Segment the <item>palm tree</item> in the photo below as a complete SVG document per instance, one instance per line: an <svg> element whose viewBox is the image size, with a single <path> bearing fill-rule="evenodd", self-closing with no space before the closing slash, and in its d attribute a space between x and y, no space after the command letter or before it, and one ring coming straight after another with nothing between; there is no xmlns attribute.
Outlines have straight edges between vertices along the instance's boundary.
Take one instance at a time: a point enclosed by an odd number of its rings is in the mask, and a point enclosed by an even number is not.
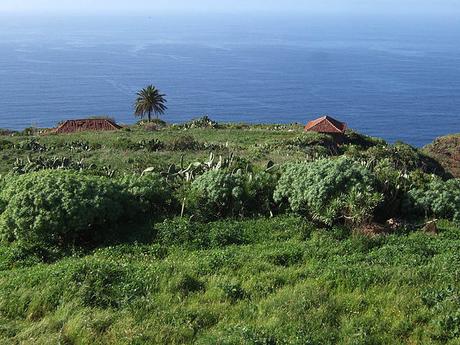
<svg viewBox="0 0 460 345"><path fill-rule="evenodd" d="M150 123L152 112L158 119L160 115L164 114L167 109L165 95L160 93L160 92L154 85L150 85L145 88L141 90L137 93L137 98L134 106L135 108L135 115L143 118L147 113L148 117L148 120Z"/></svg>

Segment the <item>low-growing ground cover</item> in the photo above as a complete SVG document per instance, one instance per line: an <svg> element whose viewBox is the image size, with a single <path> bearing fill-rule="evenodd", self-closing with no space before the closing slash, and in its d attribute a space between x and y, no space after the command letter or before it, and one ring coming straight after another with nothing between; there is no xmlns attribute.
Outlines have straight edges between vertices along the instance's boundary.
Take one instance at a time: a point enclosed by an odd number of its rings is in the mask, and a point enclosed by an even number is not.
<svg viewBox="0 0 460 345"><path fill-rule="evenodd" d="M438 236L421 233L401 234L374 238L351 236L345 229L315 230L308 222L296 217L278 217L273 219L226 221L202 225L202 239L207 238L206 245L197 244L191 239L178 243L169 237L161 237L157 243L149 245L128 244L99 249L83 256L67 258L52 264L34 264L13 260L8 248L2 246L0 253L0 338L3 344L301 344L455 344L459 336L459 269L460 229L443 222ZM174 227L174 222L159 227Z"/></svg>

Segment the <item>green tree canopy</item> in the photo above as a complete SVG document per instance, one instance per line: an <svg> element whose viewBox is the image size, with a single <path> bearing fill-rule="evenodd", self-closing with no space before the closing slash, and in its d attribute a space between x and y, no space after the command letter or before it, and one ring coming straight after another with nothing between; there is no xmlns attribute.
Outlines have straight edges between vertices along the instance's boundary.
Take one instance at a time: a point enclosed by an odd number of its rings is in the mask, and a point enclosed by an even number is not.
<svg viewBox="0 0 460 345"><path fill-rule="evenodd" d="M160 93L160 92L154 85L150 85L140 90L137 94L137 98L134 106L135 108L135 115L143 118L146 114L150 123L151 120L151 115L154 114L158 118L159 116L164 114L167 109L165 95Z"/></svg>

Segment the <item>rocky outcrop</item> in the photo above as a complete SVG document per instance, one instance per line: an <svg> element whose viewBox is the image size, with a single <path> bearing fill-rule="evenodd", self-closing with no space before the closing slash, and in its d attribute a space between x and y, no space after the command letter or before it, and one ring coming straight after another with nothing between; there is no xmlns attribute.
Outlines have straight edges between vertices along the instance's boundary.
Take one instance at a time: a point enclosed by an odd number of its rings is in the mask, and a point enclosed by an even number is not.
<svg viewBox="0 0 460 345"><path fill-rule="evenodd" d="M446 171L450 173L455 177L460 178L460 134L456 134L454 135L450 135L438 138L432 143L423 148L424 152L439 161Z"/></svg>

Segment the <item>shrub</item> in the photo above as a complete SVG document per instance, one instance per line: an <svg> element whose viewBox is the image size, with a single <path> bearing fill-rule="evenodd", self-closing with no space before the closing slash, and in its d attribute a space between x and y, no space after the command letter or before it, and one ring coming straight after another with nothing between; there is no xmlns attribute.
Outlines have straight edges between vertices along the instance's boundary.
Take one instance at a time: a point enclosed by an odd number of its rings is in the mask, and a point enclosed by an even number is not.
<svg viewBox="0 0 460 345"><path fill-rule="evenodd" d="M3 150L9 149L13 147L14 146L13 142L10 141L5 139L0 139L0 151Z"/></svg>
<svg viewBox="0 0 460 345"><path fill-rule="evenodd" d="M192 119L192 120L181 125L180 127L188 129L193 128L211 128L215 129L220 127L219 124L211 119L206 115L196 119Z"/></svg>
<svg viewBox="0 0 460 345"><path fill-rule="evenodd" d="M31 139L22 141L15 145L14 145L17 149L25 151L41 152L45 152L49 150L48 149L45 145L40 144L40 143L37 139L33 138Z"/></svg>
<svg viewBox="0 0 460 345"><path fill-rule="evenodd" d="M408 194L408 211L424 212L426 216L432 216L454 220L456 222L460 222L460 179L454 179L443 181L440 179L435 179L423 186L410 190Z"/></svg>
<svg viewBox="0 0 460 345"><path fill-rule="evenodd" d="M259 172L246 175L245 183L244 210L247 215L267 215L275 209L275 203L273 199L273 196L278 180L277 176L266 172Z"/></svg>
<svg viewBox="0 0 460 345"><path fill-rule="evenodd" d="M132 140L126 137L117 137L112 144L113 148L120 150L139 150L140 148L138 144L138 143L133 142Z"/></svg>
<svg viewBox="0 0 460 345"><path fill-rule="evenodd" d="M400 170L395 168L391 160L386 158L374 164L373 171L374 175L378 182L378 191L382 193L384 197L383 201L376 210L379 220L386 220L392 218L402 216L404 203L407 197L407 193L410 189L421 188L429 184L438 177L434 175L430 175L425 173L419 169L414 170L409 173L405 173Z"/></svg>
<svg viewBox="0 0 460 345"><path fill-rule="evenodd" d="M133 219L138 216L146 215L154 217L170 213L177 209L177 203L173 195L173 190L166 180L159 175L154 173L142 176L136 175L126 175L118 181L122 188L126 193L124 212L128 218Z"/></svg>
<svg viewBox="0 0 460 345"><path fill-rule="evenodd" d="M348 129L345 134L346 138L345 142L351 145L364 149L379 145L382 146L386 146L387 144L384 139L372 137L362 134L356 132L352 130Z"/></svg>
<svg viewBox="0 0 460 345"><path fill-rule="evenodd" d="M193 138L192 136L188 135L184 135L176 138L170 143L170 149L173 151L187 151L202 150L204 147L204 145Z"/></svg>
<svg viewBox="0 0 460 345"><path fill-rule="evenodd" d="M142 126L144 129L149 130L154 126L155 126L155 130L159 128L166 127L168 125L166 121L159 119L152 119L151 121L145 120L141 120L137 122L138 127L139 126Z"/></svg>
<svg viewBox="0 0 460 345"><path fill-rule="evenodd" d="M109 176L114 174L114 171L109 168L111 167L104 167L100 170L95 164L87 164L82 160L75 160L70 157L50 157L39 155L34 158L29 156L26 160L20 159L16 159L12 171L17 174L23 174L45 170L66 170L85 171L91 173Z"/></svg>
<svg viewBox="0 0 460 345"><path fill-rule="evenodd" d="M0 136L12 136L18 133L18 132L13 130L2 128L0 128Z"/></svg>
<svg viewBox="0 0 460 345"><path fill-rule="evenodd" d="M232 174L223 170L213 170L205 173L199 177L192 183L188 196L190 211L195 215L202 219L215 219L228 216L268 215L274 208L275 204L273 198L273 193L275 189L277 181L277 176L265 172L247 173L242 173L240 170Z"/></svg>
<svg viewBox="0 0 460 345"><path fill-rule="evenodd" d="M12 178L11 175L0 175L0 215L3 213L5 208L7 204L7 200L3 200L1 197L1 194L7 184L9 180L10 179Z"/></svg>
<svg viewBox="0 0 460 345"><path fill-rule="evenodd" d="M343 157L338 159L322 159L309 163L301 163L289 165L285 170L278 183L274 196L277 202L286 202L293 211L303 214L309 215L315 220L331 225L339 220L344 218L354 223L360 223L372 218L373 211L382 199L382 195L376 192L374 187L376 182L369 171L361 165L352 160Z"/></svg>
<svg viewBox="0 0 460 345"><path fill-rule="evenodd" d="M145 149L150 152L156 152L161 150L165 148L165 144L164 143L157 139L153 139L149 140L142 140L137 144L140 149Z"/></svg>
<svg viewBox="0 0 460 345"><path fill-rule="evenodd" d="M399 142L398 142L393 145L378 145L371 147L365 151L357 151L349 150L345 153L349 156L366 164L369 169L373 170L376 165L386 159L393 168L405 174L413 171L419 169L426 173L432 173L444 176L445 172L441 165L433 159L427 156L412 146Z"/></svg>
<svg viewBox="0 0 460 345"><path fill-rule="evenodd" d="M242 174L231 174L222 170L213 170L205 173L199 177L192 183L188 194L188 198L191 210L196 216L205 219L216 219L227 216L233 216L241 214L243 207L244 185L244 179Z"/></svg>
<svg viewBox="0 0 460 345"><path fill-rule="evenodd" d="M39 128L33 127L27 127L22 132L18 132L22 135L25 136L31 136L39 134L40 130Z"/></svg>
<svg viewBox="0 0 460 345"><path fill-rule="evenodd" d="M312 159L334 155L338 153L338 148L337 144L332 136L326 134L322 134L314 132L306 132L296 137L279 141L266 143L261 145L258 144L255 146L259 152L268 152L276 150L302 151L308 157Z"/></svg>
<svg viewBox="0 0 460 345"><path fill-rule="evenodd" d="M380 206L377 213L384 220L391 218L400 214L402 203L410 184L410 180L406 174L397 169L395 169L390 159L385 158L377 163L373 169L374 175L378 181L378 189L384 196L384 200Z"/></svg>
<svg viewBox="0 0 460 345"><path fill-rule="evenodd" d="M0 198L6 206L0 218L0 232L2 239L10 241L18 241L18 243L61 245L86 242L106 232L119 220L123 210L121 202L123 198L120 189L109 180L104 178L84 175L69 171L41 171L20 176L9 180L0 194Z"/></svg>

